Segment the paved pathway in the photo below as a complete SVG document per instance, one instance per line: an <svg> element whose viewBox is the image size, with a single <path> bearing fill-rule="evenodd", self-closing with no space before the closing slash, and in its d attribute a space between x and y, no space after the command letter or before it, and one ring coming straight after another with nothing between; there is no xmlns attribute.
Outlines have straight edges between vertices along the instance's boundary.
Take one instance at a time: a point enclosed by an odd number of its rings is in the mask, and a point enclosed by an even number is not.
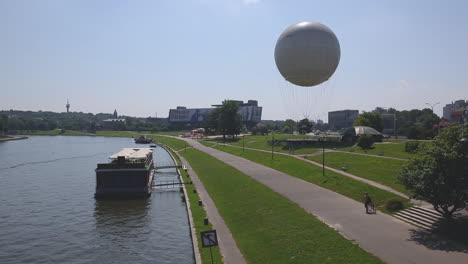
<svg viewBox="0 0 468 264"><path fill-rule="evenodd" d="M388 263L438 263L468 263L468 248L460 245L435 239L432 235L385 214L368 215L364 213L364 208L362 204L339 194L302 180L253 162L209 147L205 147L195 140L183 139L188 142L195 148L205 152L248 175L294 202L332 227L349 239L354 240L363 248L377 256Z"/></svg>
<svg viewBox="0 0 468 264"><path fill-rule="evenodd" d="M331 167L325 166L325 169L329 170L347 177L349 177L367 184L393 193L408 199L411 199L407 195L392 188L374 181L357 176ZM316 166L322 167L322 164L313 161L305 158L301 155L294 155L286 153L276 152L275 151L274 155L280 155L289 156L312 164ZM413 200L411 201L421 206L427 206L428 204L421 201ZM271 153L271 151L261 150L262 149L248 148L246 147L245 149L264 152ZM241 147L227 144L226 146L230 147L239 148L243 148ZM331 152L333 151L328 151ZM312 155L307 155L310 156Z"/></svg>
<svg viewBox="0 0 468 264"><path fill-rule="evenodd" d="M189 163L181 156L179 155L180 158L186 167L191 179L197 190L198 195L202 201L208 216L209 221L217 232L218 238L218 242L221 253L223 257L223 263L228 264L242 264L246 263L246 262L236 244L229 229L220 215L213 201L206 190L204 186L199 179L197 174L191 167ZM191 205L194 206L199 206L197 205Z"/></svg>

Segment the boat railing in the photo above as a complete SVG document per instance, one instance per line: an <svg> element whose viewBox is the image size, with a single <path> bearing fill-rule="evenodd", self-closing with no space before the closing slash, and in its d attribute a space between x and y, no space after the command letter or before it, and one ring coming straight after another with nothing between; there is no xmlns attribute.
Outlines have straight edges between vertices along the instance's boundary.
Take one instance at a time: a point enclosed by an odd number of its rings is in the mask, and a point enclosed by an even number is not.
<svg viewBox="0 0 468 264"><path fill-rule="evenodd" d="M115 163L105 163L99 164L97 165L97 169L111 169L130 168L145 168L147 164L144 162L140 162L138 163L125 163L121 164Z"/></svg>

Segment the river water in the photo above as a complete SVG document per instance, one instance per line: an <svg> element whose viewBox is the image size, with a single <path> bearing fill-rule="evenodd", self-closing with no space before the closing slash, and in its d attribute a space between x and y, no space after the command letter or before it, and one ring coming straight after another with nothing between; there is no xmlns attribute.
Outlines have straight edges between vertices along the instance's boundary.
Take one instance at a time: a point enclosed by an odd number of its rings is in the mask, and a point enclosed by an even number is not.
<svg viewBox="0 0 468 264"><path fill-rule="evenodd" d="M0 263L189 263L194 263L192 247L185 204L178 189L154 190L150 199L122 201L94 200L95 184L95 168L97 163L107 162L109 156L124 147L143 146L134 144L132 139L125 138L56 136L32 136L28 139L0 143ZM171 158L164 149L156 148L154 154L155 162L172 162ZM156 179L172 180L177 177L174 169L167 169L156 174Z"/></svg>

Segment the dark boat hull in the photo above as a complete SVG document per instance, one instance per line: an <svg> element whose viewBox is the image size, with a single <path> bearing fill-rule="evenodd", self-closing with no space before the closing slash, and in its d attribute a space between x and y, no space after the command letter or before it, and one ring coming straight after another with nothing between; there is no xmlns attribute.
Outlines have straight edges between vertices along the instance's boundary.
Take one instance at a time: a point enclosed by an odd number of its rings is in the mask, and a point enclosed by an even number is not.
<svg viewBox="0 0 468 264"><path fill-rule="evenodd" d="M99 199L112 198L145 198L151 196L154 175L154 171L151 165L151 168L133 169L96 169L96 187L95 198Z"/></svg>

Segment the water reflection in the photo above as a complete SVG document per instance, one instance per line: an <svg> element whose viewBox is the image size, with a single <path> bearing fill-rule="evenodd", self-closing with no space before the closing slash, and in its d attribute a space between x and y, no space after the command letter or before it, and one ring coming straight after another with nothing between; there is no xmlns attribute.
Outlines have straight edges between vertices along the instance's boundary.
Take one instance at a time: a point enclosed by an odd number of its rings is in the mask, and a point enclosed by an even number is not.
<svg viewBox="0 0 468 264"><path fill-rule="evenodd" d="M124 244L128 244L128 239L135 238L141 241L146 239L150 232L149 231L151 227L151 218L148 213L151 205L151 199L136 199L134 200L96 200L94 216L96 223L96 228L99 235L104 239L110 240L114 243L122 242Z"/></svg>

